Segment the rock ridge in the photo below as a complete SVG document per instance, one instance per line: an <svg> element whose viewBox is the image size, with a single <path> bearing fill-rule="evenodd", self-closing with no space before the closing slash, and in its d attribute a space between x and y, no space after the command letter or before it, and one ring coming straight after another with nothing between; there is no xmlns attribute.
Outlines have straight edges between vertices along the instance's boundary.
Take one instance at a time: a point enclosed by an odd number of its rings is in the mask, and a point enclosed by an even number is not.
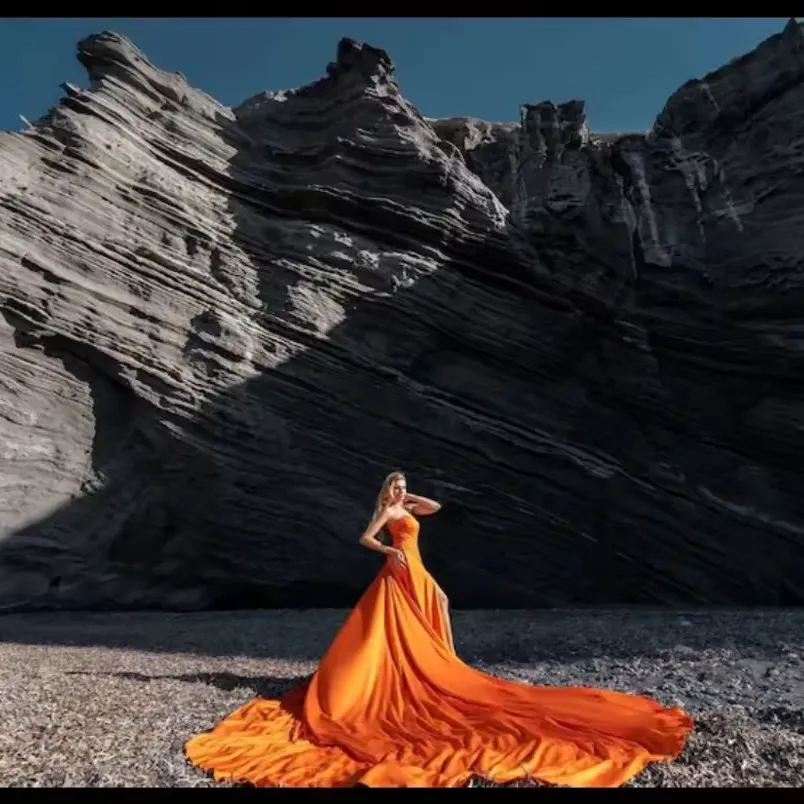
<svg viewBox="0 0 804 804"><path fill-rule="evenodd" d="M802 250L804 246L804 48L801 27L793 21L754 51L674 92L648 132L601 135L591 130L583 102L523 104L519 123L426 118L403 96L386 51L344 38L321 80L294 90L262 93L231 109L189 85L182 74L160 71L126 38L106 30L77 44L90 87L64 86L64 99L25 132L0 135L0 609L340 606L354 602L376 569L376 558L356 545L379 481L392 467L403 466L413 487L443 499L443 513L423 526L424 557L456 606L490 608L583 605L798 605L804 602L804 513L800 499L804 437Z"/></svg>

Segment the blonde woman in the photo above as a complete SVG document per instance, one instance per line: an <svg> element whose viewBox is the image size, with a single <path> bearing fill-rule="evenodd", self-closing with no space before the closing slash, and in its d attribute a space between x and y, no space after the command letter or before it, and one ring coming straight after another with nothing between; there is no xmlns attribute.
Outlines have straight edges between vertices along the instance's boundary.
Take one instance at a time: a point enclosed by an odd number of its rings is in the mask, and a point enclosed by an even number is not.
<svg viewBox="0 0 804 804"><path fill-rule="evenodd" d="M404 474L397 471L387 476L378 495L373 517L360 539L360 544L370 549L383 553L391 559L391 564L382 572L406 589L415 602L416 606L438 636L455 653L448 609L447 597L424 566L418 548L418 536L419 526L415 516L424 516L436 513L440 510L440 504L434 500L408 493ZM386 529L392 534L392 546L387 546L377 538Z"/></svg>
<svg viewBox="0 0 804 804"><path fill-rule="evenodd" d="M501 783L527 776L549 783L574 787L621 786L652 761L671 760L679 754L694 723L680 708L667 709L646 697L590 688L536 687L487 675L461 662L454 650L446 597L423 565L418 547L419 517L438 512L439 503L407 492L405 475L394 471L383 482L371 520L359 543L386 556L386 562L338 632L311 679L278 700L257 699L246 704L209 731L188 741L185 753L194 764L213 772L216 779L249 782L258 786L355 786L453 787L465 785L473 775ZM379 538L385 530L392 538L389 546Z"/></svg>

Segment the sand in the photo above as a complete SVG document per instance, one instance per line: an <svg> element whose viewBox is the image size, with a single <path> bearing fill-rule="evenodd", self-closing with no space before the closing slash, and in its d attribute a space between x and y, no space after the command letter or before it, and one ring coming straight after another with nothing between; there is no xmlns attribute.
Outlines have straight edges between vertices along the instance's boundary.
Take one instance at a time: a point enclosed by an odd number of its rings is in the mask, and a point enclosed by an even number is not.
<svg viewBox="0 0 804 804"><path fill-rule="evenodd" d="M201 787L215 784L185 761L181 746L190 735L210 728L217 720L255 695L277 696L309 674L346 612L337 610L224 612L193 614L135 613L71 613L0 616L0 786L27 787ZM454 611L456 646L463 659L487 671L536 684L603 686L651 695L666 705L680 705L696 718L697 728L681 757L674 763L653 765L630 783L634 786L698 787L705 786L797 786L804 777L804 610L668 611L577 611Z"/></svg>

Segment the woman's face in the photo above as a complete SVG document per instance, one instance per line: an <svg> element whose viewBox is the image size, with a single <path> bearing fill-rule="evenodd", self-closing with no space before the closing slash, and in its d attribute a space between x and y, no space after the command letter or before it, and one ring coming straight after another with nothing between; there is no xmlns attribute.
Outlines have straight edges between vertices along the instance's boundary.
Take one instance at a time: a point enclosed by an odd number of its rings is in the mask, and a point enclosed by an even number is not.
<svg viewBox="0 0 804 804"><path fill-rule="evenodd" d="M406 493L406 482L404 478L397 478L392 483L389 490L392 502L396 503L401 502Z"/></svg>

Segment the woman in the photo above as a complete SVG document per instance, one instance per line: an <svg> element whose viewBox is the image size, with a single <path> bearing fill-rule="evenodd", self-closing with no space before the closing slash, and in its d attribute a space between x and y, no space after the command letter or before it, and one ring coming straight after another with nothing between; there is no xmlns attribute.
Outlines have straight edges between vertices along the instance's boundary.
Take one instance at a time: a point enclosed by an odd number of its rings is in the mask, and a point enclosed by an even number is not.
<svg viewBox="0 0 804 804"><path fill-rule="evenodd" d="M474 775L502 783L527 776L552 784L580 787L623 785L649 762L677 757L693 724L681 709L666 709L650 699L618 692L584 688L535 687L484 674L463 663L455 654L445 596L423 565L417 543L419 526L415 517L438 512L439 503L407 492L404 474L394 471L383 483L372 519L359 542L387 556L387 562L342 626L311 679L278 700L254 699L218 724L212 731L192 738L186 745L187 756L195 765L214 772L215 780L232 779L260 786L462 786ZM393 545L385 545L378 537L387 528Z"/></svg>

